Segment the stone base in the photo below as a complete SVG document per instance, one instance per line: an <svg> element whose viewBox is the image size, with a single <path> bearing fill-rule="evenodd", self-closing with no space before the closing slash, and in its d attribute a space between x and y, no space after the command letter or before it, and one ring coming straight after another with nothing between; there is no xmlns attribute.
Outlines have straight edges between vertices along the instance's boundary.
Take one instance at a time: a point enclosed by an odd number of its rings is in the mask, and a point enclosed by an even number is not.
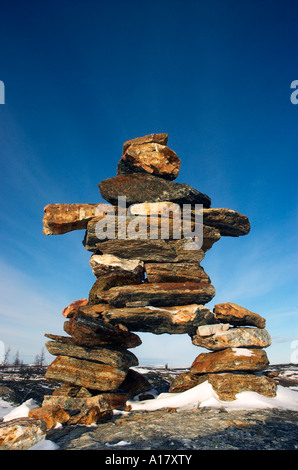
<svg viewBox="0 0 298 470"><path fill-rule="evenodd" d="M169 391L175 393L185 391L195 386L207 381L211 384L215 392L218 396L219 400L226 401L230 401L235 400L238 393L246 391L252 391L268 397L276 397L276 382L271 378L261 375L242 373L229 373L207 374L198 375L189 373L184 373L177 376L171 385Z"/></svg>
<svg viewBox="0 0 298 470"><path fill-rule="evenodd" d="M68 425L80 424L81 425L88 425L106 421L112 418L113 414L107 401L100 396L85 398L77 398L61 396L45 396L42 407L33 409L29 413L29 417L43 419L46 423L48 429L54 428L58 423Z"/></svg>

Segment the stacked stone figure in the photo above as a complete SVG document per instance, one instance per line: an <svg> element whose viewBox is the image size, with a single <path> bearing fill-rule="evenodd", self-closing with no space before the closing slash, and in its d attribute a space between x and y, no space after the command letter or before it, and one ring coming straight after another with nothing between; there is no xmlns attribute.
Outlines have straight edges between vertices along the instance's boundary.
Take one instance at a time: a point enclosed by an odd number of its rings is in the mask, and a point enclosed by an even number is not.
<svg viewBox="0 0 298 470"><path fill-rule="evenodd" d="M96 279L87 298L76 301L62 311L66 319L64 330L70 336L45 335L51 340L45 344L49 352L57 357L46 371L46 377L62 384L52 395L45 398L42 408L33 411L34 416L61 410L66 413L64 422L90 423L97 422L110 416L111 409L124 405L127 399L149 389L150 385L143 377L131 368L139 364L136 356L128 350L142 344L137 332L151 332L155 334L188 334L194 344L212 351L200 354L191 366L189 373L178 376L169 391L182 391L208 380L223 400L234 399L238 391L251 390L270 396L275 394L275 382L259 373L269 365L264 348L270 345L270 336L264 328L266 322L262 317L234 304L218 304L212 311L205 306L215 296L215 290L201 263L206 253L221 236L237 237L250 233L250 224L248 218L234 210L222 208L211 208L211 198L186 184L174 182L179 173L180 159L167 145L167 134L152 134L125 142L117 170L117 176L102 181L99 185L101 196L108 203L92 204L52 204L45 207L44 234L62 234L72 230L85 229L84 247L91 252L90 264ZM202 238L199 244L196 230L198 206L203 217L198 222ZM189 227L185 229L186 214Z"/></svg>

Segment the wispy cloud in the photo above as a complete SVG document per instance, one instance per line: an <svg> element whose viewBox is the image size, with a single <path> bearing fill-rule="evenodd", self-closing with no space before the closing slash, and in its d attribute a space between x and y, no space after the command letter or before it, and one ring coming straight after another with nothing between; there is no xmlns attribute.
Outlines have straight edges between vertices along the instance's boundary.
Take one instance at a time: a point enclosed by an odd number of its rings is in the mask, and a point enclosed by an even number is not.
<svg viewBox="0 0 298 470"><path fill-rule="evenodd" d="M287 291L289 285L293 285L293 295L297 295L294 286L296 275L296 267L293 261L293 253L286 253L277 236L269 238L269 234L264 234L261 240L249 241L245 247L245 251L238 252L238 246L228 254L223 251L218 250L218 256L212 266L215 275L211 278L216 288L217 299L225 299L236 302L268 295L268 302L271 306L270 296L284 295L282 293ZM280 308L294 309L293 306L289 306L284 303L281 306L282 298L280 297L280 303L275 307ZM204 262L207 266L206 270L208 273L208 252Z"/></svg>
<svg viewBox="0 0 298 470"><path fill-rule="evenodd" d="M277 335L276 336L272 336L272 342L276 343L274 344L281 343L287 343L292 342L298 339L294 336L284 337Z"/></svg>
<svg viewBox="0 0 298 470"><path fill-rule="evenodd" d="M2 280L0 286L0 296L1 300L0 311L1 321L0 338L4 343L6 348L10 347L14 351L19 350L21 357L26 356L32 358L39 353L45 342L44 333L50 333L63 334L63 320L59 318L59 304L61 311L62 307L61 299L57 298L51 301L51 297L45 290L41 290L35 281L23 272L7 264L0 260L0 269L2 273Z"/></svg>

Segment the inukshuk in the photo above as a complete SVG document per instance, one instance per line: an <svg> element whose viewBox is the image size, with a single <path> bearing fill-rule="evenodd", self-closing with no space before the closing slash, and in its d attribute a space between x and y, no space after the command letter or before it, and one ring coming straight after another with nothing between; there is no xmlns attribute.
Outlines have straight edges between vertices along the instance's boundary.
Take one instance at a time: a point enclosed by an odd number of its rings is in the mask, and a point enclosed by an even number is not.
<svg viewBox="0 0 298 470"><path fill-rule="evenodd" d="M259 315L232 303L217 304L212 311L205 306L215 296L215 290L201 264L206 252L223 236L237 237L250 233L249 218L233 210L222 208L211 208L211 199L188 185L172 181L179 175L180 159L167 145L167 134L153 134L125 142L116 175L99 183L100 194L107 203L91 204L52 204L45 207L44 233L56 235L79 229L86 229L83 245L92 253L90 264L96 279L87 299L78 300L63 310L65 318L64 329L69 336L45 335L51 340L46 343L47 350L56 357L46 372L46 377L62 384L49 396L45 397L42 408L32 411L34 416L58 414L57 420L69 423L83 423L98 422L111 416L111 410L125 405L127 399L147 390L152 386L131 367L138 365L138 359L129 349L136 347L142 343L136 332L150 332L156 334L189 334L193 344L213 352L199 354L190 368L190 372L179 375L171 385L170 392L184 391L206 380L211 384L221 400L233 400L239 391L254 391L269 396L275 396L275 382L261 373L269 364L265 349L271 344L270 336L265 329L265 320ZM196 207L201 207L203 215L202 243L193 249L189 249L189 243L196 243L196 237L184 233L182 225L184 209L190 217L190 227L194 228ZM166 222L169 232L161 231Z"/></svg>

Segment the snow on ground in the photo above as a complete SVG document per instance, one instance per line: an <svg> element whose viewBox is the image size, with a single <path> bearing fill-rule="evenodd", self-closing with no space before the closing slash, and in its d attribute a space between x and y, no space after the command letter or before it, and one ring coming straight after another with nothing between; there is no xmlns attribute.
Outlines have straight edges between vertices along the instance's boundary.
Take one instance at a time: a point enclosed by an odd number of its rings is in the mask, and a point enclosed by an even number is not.
<svg viewBox="0 0 298 470"><path fill-rule="evenodd" d="M8 402L2 399L0 399L0 422L2 418L7 415L13 410L14 406Z"/></svg>
<svg viewBox="0 0 298 470"><path fill-rule="evenodd" d="M39 406L33 399L29 399L20 405L20 406L12 408L9 412L9 413L4 415L3 417L3 421L5 422L14 419L25 417L27 417L30 410L38 407Z"/></svg>
<svg viewBox="0 0 298 470"><path fill-rule="evenodd" d="M126 445L130 445L133 443L129 442L123 440L118 442L113 444L107 443L104 444L108 447L122 446Z"/></svg>
<svg viewBox="0 0 298 470"><path fill-rule="evenodd" d="M237 394L235 400L231 401L220 401L212 386L206 381L186 391L178 393L162 393L158 395L153 399L139 401L137 396L132 400L127 401L127 405L130 405L132 410L142 410L151 411L163 408L175 408L179 410L186 410L198 407L212 407L217 408L222 407L227 410L244 409L255 409L276 408L286 410L298 411L298 391L279 385L277 387L277 392L276 396L272 398L266 397L255 392L248 391ZM38 407L37 403L33 399L29 399L19 406L15 407L11 404L0 398L0 421L2 417L4 422L14 419L28 416L29 410Z"/></svg>
<svg viewBox="0 0 298 470"><path fill-rule="evenodd" d="M286 387L277 384L277 395L273 398L266 397L255 392L242 392L236 395L236 399L232 401L220 401L212 386L206 381L184 392L178 393L166 393L156 394L155 398L149 400L139 401L137 396L132 400L127 401L127 405L131 405L132 411L137 410L153 411L163 408L175 408L178 410L189 410L197 407L201 408L206 407L223 408L227 410L245 410L273 408L284 410L298 411L298 394L297 385ZM29 410L38 407L37 403L32 398L26 401L19 406L16 406L0 398L0 421L6 422L14 419L28 416ZM43 440L28 450L55 450L59 448L55 443L44 438ZM280 373L280 375L297 379L297 370L293 370L289 367ZM134 368L141 373L153 372L153 368L138 367ZM114 410L113 414L125 414L130 413L120 410ZM121 441L115 445L119 446L123 445ZM174 371L178 373L178 369Z"/></svg>
<svg viewBox="0 0 298 470"><path fill-rule="evenodd" d="M230 401L223 401L219 400L217 395L213 389L212 385L206 381L184 392L178 393L163 393L154 399L141 401L130 400L126 403L130 405L132 410L142 410L151 411L163 408L176 408L179 410L185 410L200 407L206 407L225 408L226 410L239 409L245 410L250 409L255 409L276 408L286 410L298 411L298 392L278 385L276 397L272 398L266 397L255 392L242 392L236 395L236 400Z"/></svg>
<svg viewBox="0 0 298 470"><path fill-rule="evenodd" d="M42 440L33 446L26 450L59 450L60 448L57 444L50 440L44 439Z"/></svg>

